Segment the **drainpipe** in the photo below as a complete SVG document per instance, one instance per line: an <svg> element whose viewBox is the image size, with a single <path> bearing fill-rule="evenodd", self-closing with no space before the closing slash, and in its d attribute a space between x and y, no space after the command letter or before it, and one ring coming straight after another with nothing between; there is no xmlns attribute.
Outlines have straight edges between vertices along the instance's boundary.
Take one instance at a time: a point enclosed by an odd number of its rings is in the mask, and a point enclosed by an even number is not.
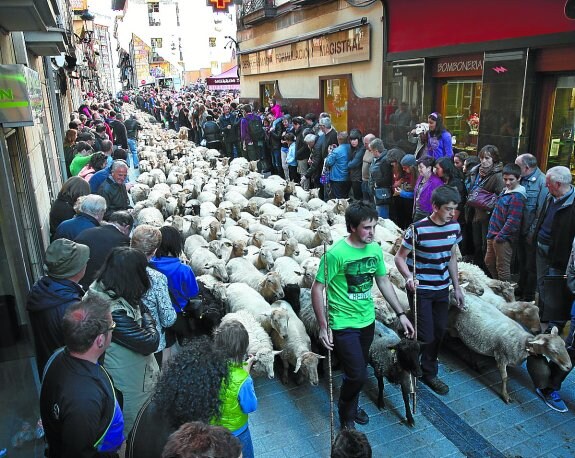
<svg viewBox="0 0 575 458"><path fill-rule="evenodd" d="M379 103L379 125L380 133L379 137L382 138L383 134L384 108L384 96L383 98L385 79L385 66L387 51L387 37L388 21L387 17L386 10L385 0L381 0L382 8L382 16L381 20L382 24L382 41L383 45L382 62L381 75L382 79L381 81L382 85Z"/></svg>
<svg viewBox="0 0 575 458"><path fill-rule="evenodd" d="M48 96L50 100L51 111L52 113L53 126L56 142L56 152L59 158L62 180L63 183L68 178L63 146L64 139L63 138L63 121L61 117L61 113L58 112L58 107L56 91L57 89L55 85L51 59L52 58L46 56L42 59L44 60L45 76L48 86Z"/></svg>

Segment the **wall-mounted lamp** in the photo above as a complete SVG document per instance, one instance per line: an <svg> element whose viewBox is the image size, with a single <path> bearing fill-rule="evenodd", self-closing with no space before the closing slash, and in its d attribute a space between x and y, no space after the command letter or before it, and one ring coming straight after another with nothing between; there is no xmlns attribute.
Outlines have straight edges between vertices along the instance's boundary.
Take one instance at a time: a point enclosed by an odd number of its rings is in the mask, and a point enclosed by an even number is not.
<svg viewBox="0 0 575 458"><path fill-rule="evenodd" d="M77 39L81 42L87 44L91 42L93 38L94 34L94 22L95 16L86 9L80 16L83 22L83 32L81 37L76 34L74 34Z"/></svg>
<svg viewBox="0 0 575 458"><path fill-rule="evenodd" d="M229 40L224 47L224 49L227 49L229 47L231 50L233 45L234 47L235 45L236 50L239 49L239 44L233 37L229 36L225 36L224 38L228 40Z"/></svg>
<svg viewBox="0 0 575 458"><path fill-rule="evenodd" d="M367 24L368 20L368 18L366 17L362 17L361 20L361 25L363 25Z"/></svg>

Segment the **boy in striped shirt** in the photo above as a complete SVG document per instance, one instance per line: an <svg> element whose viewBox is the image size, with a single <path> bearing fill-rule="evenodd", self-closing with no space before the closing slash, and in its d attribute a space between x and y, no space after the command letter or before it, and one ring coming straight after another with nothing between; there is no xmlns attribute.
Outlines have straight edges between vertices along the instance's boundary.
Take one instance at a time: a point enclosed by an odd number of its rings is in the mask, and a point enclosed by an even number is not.
<svg viewBox="0 0 575 458"><path fill-rule="evenodd" d="M460 224L453 220L454 213L460 200L459 192L454 188L443 185L432 192L432 204L433 212L430 216L412 224L406 232L401 246L395 257L396 266L406 280L407 291L412 315L414 310L413 301L415 288L417 288L417 336L419 341L425 343L422 347L420 360L423 374L422 381L439 394L447 394L450 388L437 377L438 371L437 358L442 340L446 330L449 304L449 285L453 285L458 307L462 309L465 307L463 293L458 282L456 247L461 240ZM415 247L416 257L416 279L413 275L413 255L409 256Z"/></svg>

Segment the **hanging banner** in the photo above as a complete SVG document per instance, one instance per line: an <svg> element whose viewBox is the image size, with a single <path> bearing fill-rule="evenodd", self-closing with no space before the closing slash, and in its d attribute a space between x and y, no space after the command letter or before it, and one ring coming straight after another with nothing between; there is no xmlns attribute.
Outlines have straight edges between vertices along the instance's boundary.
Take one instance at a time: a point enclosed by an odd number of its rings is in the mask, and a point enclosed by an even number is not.
<svg viewBox="0 0 575 458"><path fill-rule="evenodd" d="M241 74L246 75L251 75L283 71L348 63L353 62L365 61L370 59L370 29L368 24L362 26L327 34L309 39L252 53L240 54Z"/></svg>
<svg viewBox="0 0 575 458"><path fill-rule="evenodd" d="M35 121L39 121L43 111L43 104L41 84L38 73L23 65L0 65L0 124L4 127L12 127L33 126Z"/></svg>

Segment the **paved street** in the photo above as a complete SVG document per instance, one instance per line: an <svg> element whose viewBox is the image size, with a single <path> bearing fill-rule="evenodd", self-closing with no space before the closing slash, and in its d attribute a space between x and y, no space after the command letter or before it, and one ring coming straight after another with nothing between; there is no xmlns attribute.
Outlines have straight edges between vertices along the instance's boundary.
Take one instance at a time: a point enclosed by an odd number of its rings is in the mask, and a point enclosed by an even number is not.
<svg viewBox="0 0 575 458"><path fill-rule="evenodd" d="M503 402L497 393L500 388L500 376L493 362L480 375L451 353L445 351L440 358L440 376L451 386L448 396L437 396L422 384L418 384L418 404L414 429L402 424L404 409L400 388L386 383L386 410L378 411L374 402L377 398L377 381L371 376L359 402L370 416L370 423L357 429L366 433L373 448L374 457L463 457L575 457L573 434L575 430L575 376L568 377L561 393L571 411L562 414L551 410L536 396L525 367L510 368L508 388L514 402L508 405ZM292 380L289 386L282 385L279 379L271 380L257 379L255 384L259 402L259 409L250 416L250 426L257 458L329 457L330 434L328 382L324 379L317 388L308 385L296 386ZM337 371L334 380L334 397L337 398L341 375ZM336 415L336 428L340 427Z"/></svg>

